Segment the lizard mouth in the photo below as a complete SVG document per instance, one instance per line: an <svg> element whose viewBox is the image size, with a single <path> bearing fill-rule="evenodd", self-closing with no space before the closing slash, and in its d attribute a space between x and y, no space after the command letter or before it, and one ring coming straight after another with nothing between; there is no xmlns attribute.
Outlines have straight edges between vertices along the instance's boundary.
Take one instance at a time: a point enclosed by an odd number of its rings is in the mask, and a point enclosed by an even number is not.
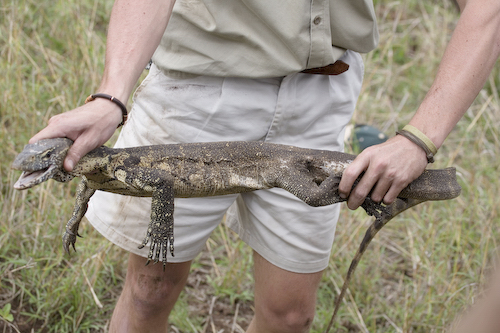
<svg viewBox="0 0 500 333"><path fill-rule="evenodd" d="M53 176L55 168L51 166L52 167L45 168L40 170L32 171L23 171L20 177L14 185L14 189L21 190L27 189L39 184L45 181Z"/></svg>

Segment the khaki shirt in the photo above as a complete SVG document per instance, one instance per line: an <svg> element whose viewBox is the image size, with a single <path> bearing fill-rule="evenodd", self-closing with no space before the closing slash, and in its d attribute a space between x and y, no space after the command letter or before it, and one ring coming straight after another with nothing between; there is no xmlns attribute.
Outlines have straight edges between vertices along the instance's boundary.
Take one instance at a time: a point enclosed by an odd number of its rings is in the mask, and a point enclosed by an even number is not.
<svg viewBox="0 0 500 333"><path fill-rule="evenodd" d="M258 78L283 76L310 68L321 67L333 63L342 56L346 49L365 53L375 48L378 42L378 33L372 0L177 0L170 20L161 42L153 57L153 62L170 76L195 75L226 76Z"/></svg>

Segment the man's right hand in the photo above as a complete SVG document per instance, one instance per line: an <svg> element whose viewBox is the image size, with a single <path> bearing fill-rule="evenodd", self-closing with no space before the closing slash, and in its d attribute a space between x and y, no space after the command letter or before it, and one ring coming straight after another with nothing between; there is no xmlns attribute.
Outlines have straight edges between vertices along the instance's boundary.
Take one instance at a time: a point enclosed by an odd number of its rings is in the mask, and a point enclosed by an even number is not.
<svg viewBox="0 0 500 333"><path fill-rule="evenodd" d="M49 120L48 125L29 140L29 143L33 143L43 139L62 137L70 138L74 143L69 150L64 163L65 170L72 171L77 162L86 154L92 150L104 144L112 136L118 125L122 120L122 114L120 108L111 101L104 99L96 99L96 100L70 111L54 116Z"/></svg>

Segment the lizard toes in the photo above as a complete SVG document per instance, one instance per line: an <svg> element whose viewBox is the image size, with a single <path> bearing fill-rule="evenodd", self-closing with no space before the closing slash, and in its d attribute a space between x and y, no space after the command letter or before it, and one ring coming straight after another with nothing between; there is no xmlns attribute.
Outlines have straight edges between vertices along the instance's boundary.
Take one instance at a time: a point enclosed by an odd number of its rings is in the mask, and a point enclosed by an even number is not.
<svg viewBox="0 0 500 333"><path fill-rule="evenodd" d="M150 234L148 231L148 233L144 239L143 240L142 244L137 247L140 249L141 249L145 247L148 243L150 239Z"/></svg>
<svg viewBox="0 0 500 333"><path fill-rule="evenodd" d="M150 263L152 261L154 261L154 256L153 247L151 246L148 254L147 261L146 265Z"/></svg>
<svg viewBox="0 0 500 333"><path fill-rule="evenodd" d="M155 262L156 264L159 260L160 258L161 249L162 249L161 243L160 245L157 241L154 246L155 246L156 249L154 257Z"/></svg>
<svg viewBox="0 0 500 333"><path fill-rule="evenodd" d="M73 248L76 253L76 249L75 245L76 241L76 236L70 232L65 232L65 234L63 236L63 247L66 253L70 254L70 247L74 247Z"/></svg>
<svg viewBox="0 0 500 333"><path fill-rule="evenodd" d="M63 243L63 248L65 252L69 255L70 253L68 243L67 245L64 241Z"/></svg>

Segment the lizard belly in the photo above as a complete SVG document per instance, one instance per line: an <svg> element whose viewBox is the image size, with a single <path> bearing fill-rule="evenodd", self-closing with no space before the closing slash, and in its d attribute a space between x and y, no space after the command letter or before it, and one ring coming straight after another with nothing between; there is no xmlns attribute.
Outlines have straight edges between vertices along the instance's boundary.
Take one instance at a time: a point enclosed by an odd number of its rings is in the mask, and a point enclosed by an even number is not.
<svg viewBox="0 0 500 333"><path fill-rule="evenodd" d="M150 191L145 190L133 187L118 180L111 180L104 182L96 182L92 180L87 179L88 187L98 190L117 194L133 196L142 197L152 197L152 190Z"/></svg>
<svg viewBox="0 0 500 333"><path fill-rule="evenodd" d="M203 180L197 179L199 177L191 177L187 180L182 180L176 179L174 188L175 190L175 196L184 198L193 197L213 196L248 192L261 189L268 189L274 187L266 183L261 177L245 176L234 173L231 173L230 175L215 177L204 178Z"/></svg>

